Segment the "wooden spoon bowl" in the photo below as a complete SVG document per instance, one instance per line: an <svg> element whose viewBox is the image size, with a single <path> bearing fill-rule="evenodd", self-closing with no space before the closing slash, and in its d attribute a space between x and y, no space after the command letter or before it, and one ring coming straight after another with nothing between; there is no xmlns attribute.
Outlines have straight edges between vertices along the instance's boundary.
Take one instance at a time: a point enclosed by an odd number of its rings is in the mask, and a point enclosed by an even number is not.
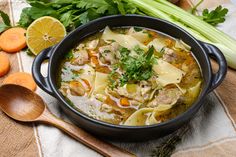
<svg viewBox="0 0 236 157"><path fill-rule="evenodd" d="M103 155L107 157L133 157L136 156L122 149L97 139L83 130L54 116L48 109L45 104L41 97L30 90L24 87L16 85L11 85L7 84L9 85L4 85L0 87L0 108L4 112L10 117L16 120L26 122L43 122L54 126L60 129L68 134L72 137Z"/></svg>
<svg viewBox="0 0 236 157"><path fill-rule="evenodd" d="M40 97L29 90L25 90L25 88L20 86L10 85L5 85L0 88L0 100L1 104L0 107L6 114L14 119L25 122L31 122L36 120L41 116L44 111L46 106L45 106L43 101Z"/></svg>

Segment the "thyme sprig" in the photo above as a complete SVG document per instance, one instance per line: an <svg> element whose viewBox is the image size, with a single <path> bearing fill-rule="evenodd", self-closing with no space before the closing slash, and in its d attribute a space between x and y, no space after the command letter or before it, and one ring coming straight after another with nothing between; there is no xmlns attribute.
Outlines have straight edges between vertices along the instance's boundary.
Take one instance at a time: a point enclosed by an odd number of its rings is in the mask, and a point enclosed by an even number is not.
<svg viewBox="0 0 236 157"><path fill-rule="evenodd" d="M175 151L176 147L182 140L188 131L189 132L191 130L191 126L189 125L185 125L185 126L177 131L171 135L170 136L167 140L163 142L154 149L151 154L152 157L170 157L173 153Z"/></svg>

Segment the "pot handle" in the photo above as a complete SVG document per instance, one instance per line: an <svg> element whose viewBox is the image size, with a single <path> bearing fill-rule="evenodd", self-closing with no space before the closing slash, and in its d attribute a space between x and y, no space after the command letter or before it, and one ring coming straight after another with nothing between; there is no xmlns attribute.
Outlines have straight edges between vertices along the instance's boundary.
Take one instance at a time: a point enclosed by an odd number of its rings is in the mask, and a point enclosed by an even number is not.
<svg viewBox="0 0 236 157"><path fill-rule="evenodd" d="M202 42L201 42L203 46L209 55L214 59L215 59L219 66L219 69L217 73L213 74L211 86L209 90L208 89L208 93L212 91L220 85L224 79L226 75L227 71L227 63L225 58L223 54L220 49L213 45L208 43Z"/></svg>
<svg viewBox="0 0 236 157"><path fill-rule="evenodd" d="M39 87L45 91L49 94L53 96L53 92L50 86L48 81L48 77L44 77L41 73L41 66L44 61L49 59L51 55L51 53L50 53L53 48L54 47L51 47L47 48L42 51L38 54L34 60L32 67L32 71L33 77Z"/></svg>

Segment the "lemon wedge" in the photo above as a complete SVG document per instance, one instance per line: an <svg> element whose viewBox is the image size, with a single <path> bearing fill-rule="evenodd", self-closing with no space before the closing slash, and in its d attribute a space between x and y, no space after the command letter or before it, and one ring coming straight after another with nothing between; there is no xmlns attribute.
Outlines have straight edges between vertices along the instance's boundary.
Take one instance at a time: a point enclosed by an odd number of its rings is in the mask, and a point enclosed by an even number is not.
<svg viewBox="0 0 236 157"><path fill-rule="evenodd" d="M28 47L32 53L36 55L40 53L43 49L50 47L60 42L66 35L66 30L62 23L58 20L52 17L48 16L44 16L34 21L28 28L26 34L26 40Z"/></svg>

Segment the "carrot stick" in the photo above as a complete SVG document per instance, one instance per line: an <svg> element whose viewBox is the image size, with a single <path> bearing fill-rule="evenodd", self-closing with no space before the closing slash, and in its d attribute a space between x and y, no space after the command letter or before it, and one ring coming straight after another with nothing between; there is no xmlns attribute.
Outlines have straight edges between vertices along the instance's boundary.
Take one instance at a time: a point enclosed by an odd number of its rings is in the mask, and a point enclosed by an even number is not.
<svg viewBox="0 0 236 157"><path fill-rule="evenodd" d="M31 74L30 74L23 72L16 72L18 73L14 73L10 75L6 78L4 79L3 84L14 84L22 86L27 88L33 91L35 91L37 87L37 86L32 77Z"/></svg>
<svg viewBox="0 0 236 157"><path fill-rule="evenodd" d="M10 62L8 57L6 57L8 56L2 53L0 53L0 77L1 77L7 74L10 69Z"/></svg>
<svg viewBox="0 0 236 157"><path fill-rule="evenodd" d="M10 53L14 53L19 51L26 47L26 40L25 36L26 30L22 28L18 27L14 27L16 28L11 28L7 30L0 35L0 48L6 52Z"/></svg>

